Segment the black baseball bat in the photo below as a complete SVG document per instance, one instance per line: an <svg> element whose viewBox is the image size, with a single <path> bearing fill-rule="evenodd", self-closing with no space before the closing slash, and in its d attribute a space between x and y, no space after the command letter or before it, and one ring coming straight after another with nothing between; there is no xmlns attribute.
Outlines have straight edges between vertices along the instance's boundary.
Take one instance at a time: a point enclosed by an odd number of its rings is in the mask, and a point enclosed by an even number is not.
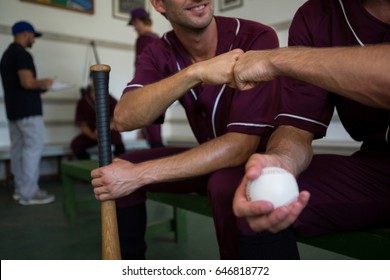
<svg viewBox="0 0 390 280"><path fill-rule="evenodd" d="M99 164L100 167L108 165L112 162L111 142L110 133L109 95L108 87L110 66L102 64L97 64L90 67L94 85L95 95L96 125L98 137L98 142ZM101 201L102 241L102 259L121 259L120 247L116 211L115 200Z"/></svg>

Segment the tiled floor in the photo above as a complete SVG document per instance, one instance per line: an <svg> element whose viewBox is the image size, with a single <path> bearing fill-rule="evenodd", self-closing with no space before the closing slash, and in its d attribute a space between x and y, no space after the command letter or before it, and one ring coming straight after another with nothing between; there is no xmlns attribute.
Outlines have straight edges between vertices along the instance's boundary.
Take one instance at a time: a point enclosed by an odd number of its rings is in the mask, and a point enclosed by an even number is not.
<svg viewBox="0 0 390 280"><path fill-rule="evenodd" d="M100 213L98 209L79 213L74 223L69 223L64 215L62 207L62 193L60 180L54 178L43 178L41 182L42 187L51 193L56 194L57 198L56 202L48 205L40 206L21 206L12 200L12 187L0 183L0 259L27 260L37 259L66 260L93 260L101 258L100 250L101 246ZM173 241L173 234L169 233L156 237L148 239L148 245L147 258L159 260L168 259L194 259L205 260L218 259L218 252L214 232L213 222L211 218L188 212L188 241L178 244ZM302 259L349 259L343 256L308 246L299 244L300 251ZM168 206L153 202L148 202L148 214L151 220L170 215L171 210ZM87 185L83 195L92 195Z"/></svg>

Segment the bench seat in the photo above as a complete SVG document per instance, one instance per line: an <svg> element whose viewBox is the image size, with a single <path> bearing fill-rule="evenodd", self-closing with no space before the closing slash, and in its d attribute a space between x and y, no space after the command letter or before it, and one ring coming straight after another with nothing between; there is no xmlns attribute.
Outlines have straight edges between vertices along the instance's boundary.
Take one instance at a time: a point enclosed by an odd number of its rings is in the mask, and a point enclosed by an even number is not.
<svg viewBox="0 0 390 280"><path fill-rule="evenodd" d="M344 255L350 257L358 259L390 259L390 228L382 228L369 230L348 232L344 232L307 238L308 237L297 237L298 242ZM162 232L169 231L174 231L176 241L181 242L186 240L187 233L186 228L186 216L185 211L190 211L207 216L212 216L210 205L206 196L194 194L147 193L149 199L169 205L173 207L173 215L172 219L160 222L152 222L151 226L150 235L156 235ZM75 195L75 180L79 180L87 182L91 180L90 173L92 169L98 167L98 161L71 161L62 163L62 180L64 191L64 210L66 215L70 221L74 220L78 211L85 208L96 207L100 204L95 200L91 190L91 197L85 201L79 200Z"/></svg>

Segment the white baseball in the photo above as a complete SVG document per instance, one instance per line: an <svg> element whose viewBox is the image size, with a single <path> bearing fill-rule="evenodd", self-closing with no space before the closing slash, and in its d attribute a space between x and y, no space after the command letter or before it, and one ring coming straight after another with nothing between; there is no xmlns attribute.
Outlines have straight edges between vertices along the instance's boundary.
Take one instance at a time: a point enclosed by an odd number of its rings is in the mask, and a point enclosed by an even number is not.
<svg viewBox="0 0 390 280"><path fill-rule="evenodd" d="M271 202L275 208L286 205L290 204L292 202L297 200L299 193L298 186L295 178L292 174L285 170L281 168L277 167L265 167L259 177L252 181L248 182L247 187L247 196L248 200L253 201L263 200Z"/></svg>

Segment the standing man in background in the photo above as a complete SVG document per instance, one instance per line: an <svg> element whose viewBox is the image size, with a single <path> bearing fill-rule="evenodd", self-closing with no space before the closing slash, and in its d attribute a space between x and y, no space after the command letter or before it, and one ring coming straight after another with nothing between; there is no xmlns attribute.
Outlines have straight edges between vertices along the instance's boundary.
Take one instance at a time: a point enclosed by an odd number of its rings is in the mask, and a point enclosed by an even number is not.
<svg viewBox="0 0 390 280"><path fill-rule="evenodd" d="M52 79L37 79L35 66L32 55L25 49L31 48L35 41L35 38L40 37L43 33L36 32L33 26L29 23L25 21L19 21L12 26L12 32L14 40L3 54L0 65L0 69L4 91L4 97L7 117L9 121L9 128L11 147L10 151L11 159L11 170L14 176L15 191L13 197L16 200L22 205L27 205L46 204L55 201L55 195L50 195L40 189L38 183L40 171L39 170L39 165L44 144L44 138L45 132L42 107L41 94L51 87L53 82Z"/></svg>
<svg viewBox="0 0 390 280"><path fill-rule="evenodd" d="M146 46L159 38L158 34L154 33L152 29L152 21L148 13L142 8L136 8L130 11L130 19L128 24L133 26L138 35L136 42L135 49L136 54L135 59L135 66L137 66L138 58ZM148 143L151 148L162 147L164 146L162 141L161 132L161 124L152 124L142 129L141 128L142 137L146 139Z"/></svg>

